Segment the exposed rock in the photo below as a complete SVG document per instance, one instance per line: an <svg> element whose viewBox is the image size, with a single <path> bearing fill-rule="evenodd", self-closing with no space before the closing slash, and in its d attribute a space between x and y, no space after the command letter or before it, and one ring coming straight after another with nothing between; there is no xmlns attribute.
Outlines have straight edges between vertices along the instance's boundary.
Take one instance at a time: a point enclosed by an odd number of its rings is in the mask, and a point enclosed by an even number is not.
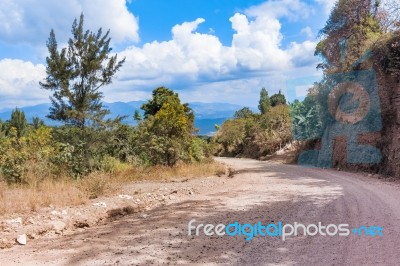
<svg viewBox="0 0 400 266"><path fill-rule="evenodd" d="M64 222L60 221L51 221L50 224L52 227L52 229L58 233L60 233L66 228L66 224Z"/></svg>
<svg viewBox="0 0 400 266"><path fill-rule="evenodd" d="M61 213L55 210L54 210L50 212L52 213L51 214L55 216L59 216Z"/></svg>
<svg viewBox="0 0 400 266"><path fill-rule="evenodd" d="M18 244L22 245L26 245L27 243L27 238L26 234L20 234L22 235L18 235L16 240Z"/></svg>

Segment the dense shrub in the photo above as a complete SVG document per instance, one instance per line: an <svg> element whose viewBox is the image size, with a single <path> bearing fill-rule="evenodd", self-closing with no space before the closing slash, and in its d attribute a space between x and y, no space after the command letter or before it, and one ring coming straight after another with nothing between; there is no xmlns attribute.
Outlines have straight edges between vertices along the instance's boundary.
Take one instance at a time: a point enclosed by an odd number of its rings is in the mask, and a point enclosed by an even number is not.
<svg viewBox="0 0 400 266"><path fill-rule="evenodd" d="M162 87L153 91L153 98L147 103L142 106L145 112L145 119L139 123L136 131L133 148L135 152L144 163L153 165L158 164L171 166L180 161L186 162L195 161L201 161L204 157L204 148L205 144L193 136L194 126L194 117L190 108L185 104L181 104L180 100L177 94L166 88Z"/></svg>
<svg viewBox="0 0 400 266"><path fill-rule="evenodd" d="M239 118L225 121L220 128L216 134L214 138L214 142L216 143L216 154L220 156L234 156L239 154L242 152L244 143L246 136L246 125L251 119L245 119Z"/></svg>
<svg viewBox="0 0 400 266"><path fill-rule="evenodd" d="M258 158L274 152L287 143L291 141L291 123L289 109L288 105L279 105L269 109L267 113L260 115L243 118L238 118L225 121L215 136L213 141L215 144L215 152L217 155L228 156L242 156L254 158Z"/></svg>
<svg viewBox="0 0 400 266"><path fill-rule="evenodd" d="M8 137L4 137L4 133L0 138L0 172L4 179L9 183L18 182L29 182L29 178L38 178L47 176L52 172L53 166L50 159L57 153L52 139L52 129L47 127L42 126L37 129L31 130L24 136L18 137L17 130L13 127L10 129Z"/></svg>

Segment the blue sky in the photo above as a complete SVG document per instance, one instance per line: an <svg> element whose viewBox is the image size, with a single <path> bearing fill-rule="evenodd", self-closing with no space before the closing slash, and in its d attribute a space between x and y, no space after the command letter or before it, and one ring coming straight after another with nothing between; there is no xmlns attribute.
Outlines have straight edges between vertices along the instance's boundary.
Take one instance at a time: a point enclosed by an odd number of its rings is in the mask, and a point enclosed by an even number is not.
<svg viewBox="0 0 400 266"><path fill-rule="evenodd" d="M313 56L318 31L325 23L334 0L168 0L75 0L59 1L37 0L3 0L0 4L0 109L48 102L48 92L39 89L38 82L45 77L45 59L47 55L46 42L50 29L54 28L58 42L61 46L65 45L69 37L72 22L82 11L85 15L85 26L93 31L101 27L111 29L113 51L126 58L126 64L116 77L112 85L102 89L104 93L106 101L125 101L144 100L150 97L151 90L158 86L167 86L177 91L184 101L215 102L225 102L256 106L260 87L266 87L272 95L280 89L286 93L287 81L300 80L297 90L299 97L307 86L303 81L317 79L322 74L314 70L318 59Z"/></svg>
<svg viewBox="0 0 400 266"><path fill-rule="evenodd" d="M139 17L140 29L141 43L150 42L156 39L160 41L168 41L171 37L171 28L177 24L186 21L192 21L199 17L203 18L207 21L198 28L198 32L205 33L210 33L210 31L217 35L224 45L229 45L232 40L233 31L229 19L234 14L238 12L243 13L247 8L264 3L264 0L181 0L159 1L151 0L134 0L126 6ZM282 32L284 36L283 46L287 46L292 41L307 38L299 32L308 25L313 31L313 35L316 35L319 29L323 27L326 19L325 16L318 16L318 11L307 19L291 21L286 18L281 18L282 26ZM321 5L315 4L316 1L303 1L316 11L321 10ZM159 8L153 8L155 4Z"/></svg>

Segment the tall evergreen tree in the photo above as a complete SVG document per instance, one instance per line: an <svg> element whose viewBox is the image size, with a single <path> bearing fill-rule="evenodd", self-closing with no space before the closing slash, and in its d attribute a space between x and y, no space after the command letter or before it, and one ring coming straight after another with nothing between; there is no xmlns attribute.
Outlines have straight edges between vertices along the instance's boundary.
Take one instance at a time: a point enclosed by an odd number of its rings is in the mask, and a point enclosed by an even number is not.
<svg viewBox="0 0 400 266"><path fill-rule="evenodd" d="M49 55L46 59L47 63L47 76L44 82L39 82L42 88L54 92L51 98L52 106L48 117L83 129L88 125L96 126L103 121L105 115L110 112L103 106L101 101L103 94L98 90L103 86L110 84L114 75L121 67L126 59L118 61L117 55L111 56L109 31L103 34L101 27L96 34L88 30L83 31L84 17L82 13L78 22L75 18L72 27L72 37L68 42L68 48L64 48L59 52L54 31L52 29L47 44Z"/></svg>
<svg viewBox="0 0 400 266"><path fill-rule="evenodd" d="M11 118L9 122L9 127L11 128L15 128L17 133L17 137L20 138L23 136L28 125L25 115L25 113L21 110L17 108L16 109L12 111Z"/></svg>
<svg viewBox="0 0 400 266"><path fill-rule="evenodd" d="M258 107L262 115L263 114L268 113L268 112L270 109L271 105L270 98L269 98L267 90L264 88L262 88L260 92L260 98Z"/></svg>

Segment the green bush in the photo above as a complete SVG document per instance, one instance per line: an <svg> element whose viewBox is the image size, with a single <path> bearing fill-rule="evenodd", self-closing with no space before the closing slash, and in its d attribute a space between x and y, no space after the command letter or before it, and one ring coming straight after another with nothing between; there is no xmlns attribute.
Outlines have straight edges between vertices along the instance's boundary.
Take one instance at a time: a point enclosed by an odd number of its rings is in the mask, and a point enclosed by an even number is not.
<svg viewBox="0 0 400 266"><path fill-rule="evenodd" d="M107 155L106 156L102 158L101 165L101 169L100 167L101 172L103 172L113 174L117 173L117 172L125 170L130 168L131 166L130 164L121 162L120 160L114 157Z"/></svg>
<svg viewBox="0 0 400 266"><path fill-rule="evenodd" d="M241 153L242 151L246 135L246 125L249 120L241 118L239 119L228 120L223 123L220 129L216 134L214 140L217 145L217 154L221 156L234 156Z"/></svg>
<svg viewBox="0 0 400 266"><path fill-rule="evenodd" d="M0 178L10 183L32 183L44 178L72 177L78 179L88 176L93 172L99 172L112 174L141 165L163 165L172 166L180 162L198 162L208 158L211 154L210 146L207 141L194 136L194 114L187 104L182 104L177 94L166 88L159 88L154 91L155 100L143 106L149 108L144 119L140 121L138 127L133 127L121 124L121 117L114 120L99 121L96 125L87 124L83 127L68 125L53 128L47 127L37 119L30 125L24 123L24 115L22 111L16 111L13 124L9 121L0 124ZM11 125L20 124L18 129ZM94 190L101 190L101 188L94 188Z"/></svg>
<svg viewBox="0 0 400 266"><path fill-rule="evenodd" d="M52 165L50 159L55 153L53 142L51 137L52 129L47 127L42 126L35 130L31 130L22 137L18 137L17 130L13 127L10 129L8 137L2 136L0 139L1 152L0 157L0 172L4 179L9 183L27 183L29 178L37 178L51 173Z"/></svg>
<svg viewBox="0 0 400 266"><path fill-rule="evenodd" d="M214 153L221 156L243 156L253 158L258 158L273 153L287 143L291 141L291 123L288 105L277 105L277 106L270 108L268 112L264 114L245 118L239 118L225 121L215 136L213 140L215 147Z"/></svg>
<svg viewBox="0 0 400 266"><path fill-rule="evenodd" d="M194 116L192 111L186 104L182 104L177 94L166 88L162 87L153 90L153 99L149 100L142 108L145 112L145 119L141 121L136 129L133 148L144 164L173 166L180 161L186 162L202 160L204 150L201 143L195 139L193 135L194 127Z"/></svg>
<svg viewBox="0 0 400 266"><path fill-rule="evenodd" d="M200 162L207 158L209 158L211 154L210 147L206 140L202 139L198 137L194 137L191 142L190 144L189 151L189 155L191 162Z"/></svg>

